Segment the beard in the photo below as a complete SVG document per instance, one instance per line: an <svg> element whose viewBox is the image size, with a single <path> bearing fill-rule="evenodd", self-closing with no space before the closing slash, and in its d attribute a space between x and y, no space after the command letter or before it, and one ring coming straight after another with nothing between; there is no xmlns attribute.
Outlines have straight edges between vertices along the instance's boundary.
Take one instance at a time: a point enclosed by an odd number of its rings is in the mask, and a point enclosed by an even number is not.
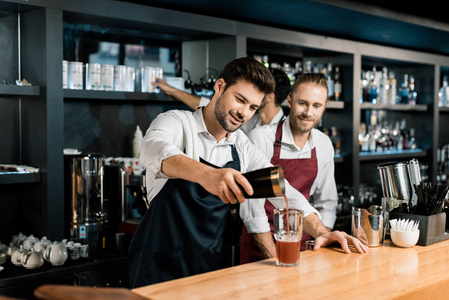
<svg viewBox="0 0 449 300"><path fill-rule="evenodd" d="M308 118L308 117L301 114L298 114L294 115L294 118L291 118L290 121L291 128L295 131L299 132L304 133L310 132L313 128L317 126L319 122L319 118L317 121L315 118ZM305 124L300 121L303 120L311 121L311 123Z"/></svg>
<svg viewBox="0 0 449 300"><path fill-rule="evenodd" d="M225 105L224 102L223 95L221 95L217 100L215 107L215 115L218 121L224 129L228 132L233 132L240 128L245 122L244 118L245 117L240 114L236 112L226 111ZM233 124L227 120L227 119L229 115L232 115L241 120L243 121L238 125Z"/></svg>

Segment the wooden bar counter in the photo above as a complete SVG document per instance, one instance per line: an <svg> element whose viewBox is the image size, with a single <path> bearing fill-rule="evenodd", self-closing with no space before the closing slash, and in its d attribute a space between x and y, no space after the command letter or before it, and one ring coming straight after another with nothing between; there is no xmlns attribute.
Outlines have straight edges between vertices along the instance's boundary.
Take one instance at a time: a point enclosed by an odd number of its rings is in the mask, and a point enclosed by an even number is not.
<svg viewBox="0 0 449 300"><path fill-rule="evenodd" d="M367 254L352 253L347 255L339 248L322 248L317 251L309 251L301 252L299 267L279 267L275 265L275 258L180 279L134 289L131 291L147 299L259 299L399 299L449 299L449 240L428 246L415 246L411 248L399 248L387 240L382 247L370 248Z"/></svg>

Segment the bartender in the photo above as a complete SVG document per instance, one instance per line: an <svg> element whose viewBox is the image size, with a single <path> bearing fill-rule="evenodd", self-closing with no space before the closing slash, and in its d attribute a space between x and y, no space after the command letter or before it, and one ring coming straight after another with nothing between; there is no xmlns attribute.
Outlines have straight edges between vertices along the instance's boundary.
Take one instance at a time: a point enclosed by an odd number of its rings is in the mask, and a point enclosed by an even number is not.
<svg viewBox="0 0 449 300"><path fill-rule="evenodd" d="M310 195L314 195L314 206L321 214L323 223L330 232L336 219L336 209L338 198L334 175L334 149L328 136L314 128L319 122L324 112L328 99L328 89L326 79L320 74L308 74L301 75L297 78L287 99L290 110L290 114L287 119L278 124L261 127L250 132L248 136L252 142L260 148L271 160L274 165L282 165L285 178L309 200ZM258 233L250 234L243 226L241 241L240 264L261 260L275 255L275 244L259 249L257 239L261 237ZM273 218L273 212L274 206L266 200L265 208L270 224L271 237L274 235ZM301 250L305 250L305 241L310 240L310 235L304 233L302 239ZM270 252L263 251L271 248ZM241 205L246 206L247 202Z"/></svg>
<svg viewBox="0 0 449 300"><path fill-rule="evenodd" d="M239 127L252 117L266 95L274 91L274 81L271 74L262 64L251 58L239 58L227 64L214 85L214 95L208 105L193 112L174 110L161 114L152 122L142 142L141 161L146 168L146 180L150 205L132 240L129 252L130 258L130 287L133 288L219 269L221 260L223 235L229 204L241 203L245 200L241 187L251 196L253 192L251 185L241 173L272 166L260 149L253 145ZM326 230L320 219L320 214L307 201L303 195L286 183L286 192L291 207L303 210L306 219L305 228L318 235ZM264 207L264 199L250 199L252 210L241 211L241 216L248 225L254 219L266 218ZM352 237L343 237L338 235L327 235L327 242L341 241L344 250L349 252L348 243L352 243L359 252L367 251L358 240ZM285 207L283 198L270 199L275 207Z"/></svg>

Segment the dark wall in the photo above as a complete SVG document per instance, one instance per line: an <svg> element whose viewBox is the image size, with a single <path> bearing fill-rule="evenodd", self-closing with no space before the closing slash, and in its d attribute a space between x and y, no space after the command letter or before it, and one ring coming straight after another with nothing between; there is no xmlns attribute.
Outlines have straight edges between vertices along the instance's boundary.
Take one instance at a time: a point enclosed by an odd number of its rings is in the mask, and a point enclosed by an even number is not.
<svg viewBox="0 0 449 300"><path fill-rule="evenodd" d="M107 157L132 157L132 142L137 124L144 134L155 117L162 112L172 109L189 109L183 103L165 105L144 103L135 101L131 102L93 101L66 101L64 105L64 148L75 148L85 153L90 152L96 152L104 154Z"/></svg>

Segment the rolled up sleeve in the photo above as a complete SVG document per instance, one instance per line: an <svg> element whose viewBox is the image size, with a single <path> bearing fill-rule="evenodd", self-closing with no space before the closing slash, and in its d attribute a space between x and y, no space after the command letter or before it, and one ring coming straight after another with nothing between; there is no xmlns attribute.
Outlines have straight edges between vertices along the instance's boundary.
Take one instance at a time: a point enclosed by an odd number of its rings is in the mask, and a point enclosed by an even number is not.
<svg viewBox="0 0 449 300"><path fill-rule="evenodd" d="M161 114L152 122L142 141L140 160L149 173L154 174L155 178L168 178L161 171L161 166L163 161L168 158L177 155L185 155L183 151L181 150L183 141L182 138L182 127L178 120L169 114Z"/></svg>

